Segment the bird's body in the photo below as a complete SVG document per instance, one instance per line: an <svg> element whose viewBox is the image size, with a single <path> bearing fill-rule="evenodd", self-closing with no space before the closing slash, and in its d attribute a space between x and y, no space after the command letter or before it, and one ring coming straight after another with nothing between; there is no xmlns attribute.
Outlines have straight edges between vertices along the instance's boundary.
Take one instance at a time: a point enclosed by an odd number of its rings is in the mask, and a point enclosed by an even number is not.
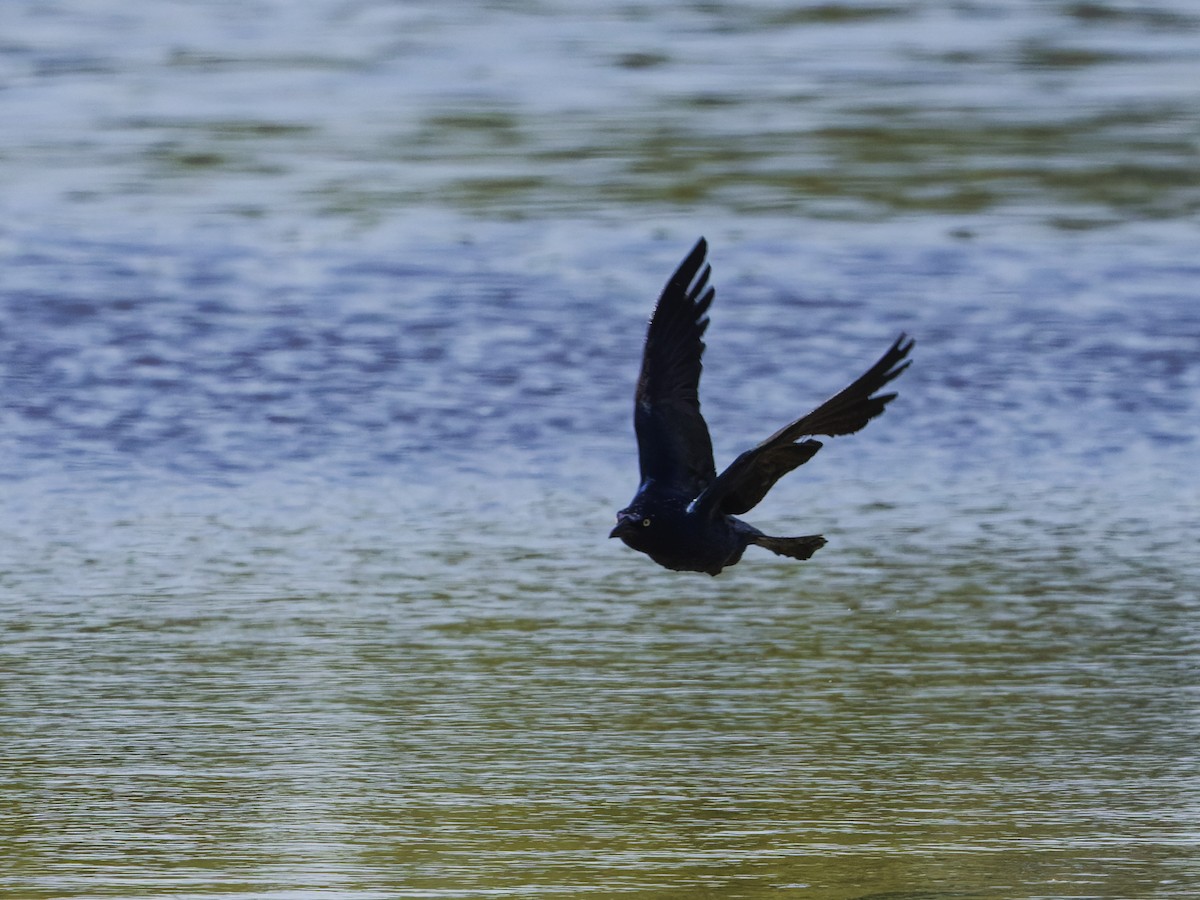
<svg viewBox="0 0 1200 900"><path fill-rule="evenodd" d="M812 412L790 424L739 457L718 476L714 468L710 435L699 408L698 389L707 311L715 292L708 284L710 269L705 260L707 244L702 237L665 286L650 322L635 399L635 428L638 440L641 483L632 503L617 514L617 524L611 534L668 569L716 574L739 561L748 545L757 545L791 558L807 559L826 542L822 536L771 537L736 517L757 505L780 477L810 459L823 445L810 436L852 434L878 415L896 394L872 395L903 371L912 342L902 335L867 373Z"/></svg>
<svg viewBox="0 0 1200 900"><path fill-rule="evenodd" d="M622 537L626 544L645 553L661 566L678 571L707 571L715 575L723 568L734 564L740 559L754 530L747 524L731 516L699 516L690 507L694 497L651 480L641 486L633 503L618 516L617 536Z"/></svg>

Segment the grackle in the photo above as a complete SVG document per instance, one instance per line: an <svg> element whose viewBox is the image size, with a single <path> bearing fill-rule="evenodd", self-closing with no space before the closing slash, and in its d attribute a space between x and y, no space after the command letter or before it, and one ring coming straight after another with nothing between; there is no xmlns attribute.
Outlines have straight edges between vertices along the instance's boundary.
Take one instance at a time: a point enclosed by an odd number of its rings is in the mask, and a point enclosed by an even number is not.
<svg viewBox="0 0 1200 900"><path fill-rule="evenodd" d="M882 411L897 394L874 394L910 365L905 359L914 344L903 333L865 374L808 414L792 422L755 447L741 454L718 476L715 470L710 436L699 406L698 389L708 310L716 291L709 285L710 267L705 261L707 245L702 237L666 284L649 324L642 366L636 389L634 423L637 437L641 482L633 501L617 514L617 523L611 534L670 570L706 572L712 576L739 561L748 545L757 545L783 556L805 560L826 543L824 536L772 537L736 517L759 504L779 478L811 459L823 444L810 436L837 436L857 432Z"/></svg>

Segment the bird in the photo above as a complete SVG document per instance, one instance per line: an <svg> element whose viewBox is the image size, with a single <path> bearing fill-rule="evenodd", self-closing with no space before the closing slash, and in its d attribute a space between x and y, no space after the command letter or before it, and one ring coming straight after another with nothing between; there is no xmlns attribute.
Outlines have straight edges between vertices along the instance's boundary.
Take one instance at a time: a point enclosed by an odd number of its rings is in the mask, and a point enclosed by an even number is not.
<svg viewBox="0 0 1200 900"><path fill-rule="evenodd" d="M738 562L751 544L797 560L806 560L827 543L822 535L775 538L736 517L758 505L781 477L811 459L824 444L814 438L854 434L882 412L897 394L877 392L907 369L914 341L902 332L880 359L856 380L809 413L793 421L738 457L720 474L716 473L710 434L700 409L698 390L708 311L715 296L705 237L701 237L664 286L649 323L635 395L634 420L641 482L631 503L619 512L610 535L667 569L717 574Z"/></svg>

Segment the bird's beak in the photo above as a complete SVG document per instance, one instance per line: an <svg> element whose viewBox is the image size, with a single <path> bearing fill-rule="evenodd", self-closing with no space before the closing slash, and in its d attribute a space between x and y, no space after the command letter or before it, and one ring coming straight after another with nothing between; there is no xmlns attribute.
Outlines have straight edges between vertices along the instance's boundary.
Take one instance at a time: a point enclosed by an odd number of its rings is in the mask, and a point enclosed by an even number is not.
<svg viewBox="0 0 1200 900"><path fill-rule="evenodd" d="M618 516L616 525L609 534L609 538L619 538L631 531L631 525L634 520L628 515L622 514Z"/></svg>

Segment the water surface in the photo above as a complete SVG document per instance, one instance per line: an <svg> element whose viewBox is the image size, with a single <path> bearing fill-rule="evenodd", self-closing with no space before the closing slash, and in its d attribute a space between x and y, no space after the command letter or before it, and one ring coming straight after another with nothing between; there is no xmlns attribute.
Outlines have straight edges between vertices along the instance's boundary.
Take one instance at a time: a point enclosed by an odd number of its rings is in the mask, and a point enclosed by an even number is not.
<svg viewBox="0 0 1200 900"><path fill-rule="evenodd" d="M695 897L926 898L1193 897L1200 888L1200 668L1197 445L1200 397L1194 69L1200 20L1188 4L826 5L351 4L127 4L117 11L72 3L6 5L0 41L0 153L9 177L0 199L0 685L0 894L15 897ZM903 329L919 342L889 413L858 436L834 441L747 518L779 533L825 532L831 543L803 566L756 552L718 579L669 573L603 537L637 485L629 407L645 321L660 284L700 232L710 237L717 289L702 394L720 465L853 378Z"/></svg>

